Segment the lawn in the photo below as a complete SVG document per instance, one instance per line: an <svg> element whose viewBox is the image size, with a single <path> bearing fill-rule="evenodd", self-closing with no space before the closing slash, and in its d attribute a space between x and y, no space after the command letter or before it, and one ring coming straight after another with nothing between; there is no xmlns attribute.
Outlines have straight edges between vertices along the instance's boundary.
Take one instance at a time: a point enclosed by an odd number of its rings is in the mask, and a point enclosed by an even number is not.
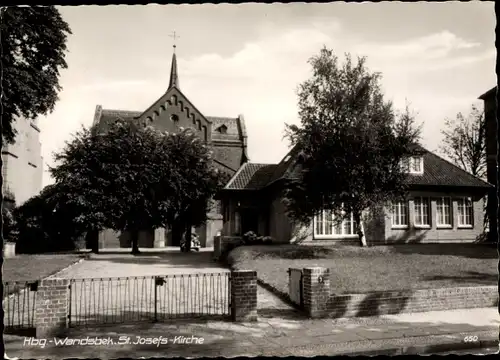
<svg viewBox="0 0 500 360"><path fill-rule="evenodd" d="M282 293L288 294L288 268L292 267L301 268L315 266L330 268L330 282L332 292L337 294L360 293L384 290L401 290L467 286L498 285L498 256L496 247L477 244L406 244L402 245L363 248L355 246L339 246L335 247L287 245L275 246L245 246L234 249L228 256L229 265L235 269L255 269L261 282Z"/></svg>
<svg viewBox="0 0 500 360"><path fill-rule="evenodd" d="M30 281L42 279L51 275L76 262L83 257L82 255L76 254L67 254L35 255L20 254L12 258L4 259L2 276L3 282L26 281Z"/></svg>

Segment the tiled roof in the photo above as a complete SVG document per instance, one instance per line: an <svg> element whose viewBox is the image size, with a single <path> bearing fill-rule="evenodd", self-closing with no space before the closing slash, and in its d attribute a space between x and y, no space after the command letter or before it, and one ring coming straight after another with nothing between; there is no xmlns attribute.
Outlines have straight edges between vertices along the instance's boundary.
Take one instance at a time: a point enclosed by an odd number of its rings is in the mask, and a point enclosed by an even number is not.
<svg viewBox="0 0 500 360"><path fill-rule="evenodd" d="M417 146L418 150L422 151L423 155L423 160L424 170L422 175L418 175L410 174L408 178L408 184L418 186L442 186L465 187L486 188L491 186L490 184L474 176L444 159L420 146Z"/></svg>
<svg viewBox="0 0 500 360"><path fill-rule="evenodd" d="M411 186L459 187L480 188L487 188L492 185L472 175L435 154L418 145L416 145L414 150L423 155L424 171L422 175L409 174L407 183ZM297 173L297 167L292 164L299 153L299 149L295 146L284 158L278 165L266 164L257 164L247 163L242 166L225 188L230 190L247 189L257 190L269 185L274 182L280 180L294 177Z"/></svg>
<svg viewBox="0 0 500 360"><path fill-rule="evenodd" d="M233 172L239 168L245 156L244 141L241 126L243 120L240 118L208 117L209 121L213 121L212 128L212 136L213 140L220 140L226 142L214 141L214 157L223 165ZM98 105L96 109L94 123L98 132L106 132L110 125L118 119L122 119L128 121L138 118L144 112L138 111L103 109ZM222 134L216 129L223 124L227 126L226 134ZM228 140L232 144L226 144Z"/></svg>
<svg viewBox="0 0 500 360"><path fill-rule="evenodd" d="M127 120L125 121L131 120L141 115L143 113L139 111L116 110L104 109L100 109L100 113L97 114L98 118L95 120L95 124L96 124L99 131L106 131L111 124L119 119Z"/></svg>
<svg viewBox="0 0 500 360"><path fill-rule="evenodd" d="M228 183L224 189L231 190L258 190L267 185L274 172L276 165L274 164L267 164L245 163L240 168L234 176Z"/></svg>

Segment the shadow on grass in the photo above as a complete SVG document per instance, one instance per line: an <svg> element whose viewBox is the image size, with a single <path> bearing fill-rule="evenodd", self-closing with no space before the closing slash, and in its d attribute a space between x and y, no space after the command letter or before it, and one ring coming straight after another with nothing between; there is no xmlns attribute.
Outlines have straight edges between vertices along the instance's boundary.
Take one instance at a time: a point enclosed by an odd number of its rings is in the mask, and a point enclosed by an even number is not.
<svg viewBox="0 0 500 360"><path fill-rule="evenodd" d="M396 245L392 246L393 253L398 254L409 254L430 255L453 256L475 259L498 259L498 252L495 246L489 244L477 243L472 244L472 243L463 244L459 243L448 243L446 244L417 244L413 246L409 245Z"/></svg>
<svg viewBox="0 0 500 360"><path fill-rule="evenodd" d="M355 246L347 244L327 246L321 245L312 245L308 246L291 244L281 245L245 247L238 248L232 251L229 255L230 263L240 262L245 260L268 259L291 259L295 260L308 259L314 260L323 259L333 259L343 257L374 257L389 256L393 254L402 255L430 255L455 256L474 259L498 259L498 251L495 244L481 243L421 243L422 239L420 235L416 237L409 230L409 235L390 240L394 243L365 247Z"/></svg>

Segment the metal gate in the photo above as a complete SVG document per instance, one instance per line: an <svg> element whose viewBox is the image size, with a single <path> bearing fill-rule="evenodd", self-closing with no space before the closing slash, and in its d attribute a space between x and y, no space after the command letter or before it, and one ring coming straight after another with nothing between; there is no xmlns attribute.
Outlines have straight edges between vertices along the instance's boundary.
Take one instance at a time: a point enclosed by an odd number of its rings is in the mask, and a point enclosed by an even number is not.
<svg viewBox="0 0 500 360"><path fill-rule="evenodd" d="M31 330L35 328L34 320L36 301L36 296L38 288L38 281L25 281L23 282L4 282L4 289L3 300L5 333L12 334L19 334L25 331Z"/></svg>
<svg viewBox="0 0 500 360"><path fill-rule="evenodd" d="M302 278L303 274L301 269L289 269L289 295L292 302L297 305L301 308L303 307L303 283Z"/></svg>
<svg viewBox="0 0 500 360"><path fill-rule="evenodd" d="M230 272L219 272L216 273L180 274L161 276L71 279L69 287L69 326L126 323L149 321L155 322L181 318L224 318L230 316Z"/></svg>

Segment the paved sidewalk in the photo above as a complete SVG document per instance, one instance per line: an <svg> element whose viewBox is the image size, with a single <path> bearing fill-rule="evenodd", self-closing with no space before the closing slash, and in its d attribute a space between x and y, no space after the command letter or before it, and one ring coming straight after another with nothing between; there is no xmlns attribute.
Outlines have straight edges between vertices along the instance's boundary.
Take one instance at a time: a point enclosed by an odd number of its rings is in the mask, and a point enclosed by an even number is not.
<svg viewBox="0 0 500 360"><path fill-rule="evenodd" d="M292 356L337 355L378 351L390 349L413 349L414 354L425 346L463 343L466 336L477 336L477 344L498 340L500 322L498 310L494 308L484 308L395 315L387 315L378 317L331 320L327 319L313 320L305 318L296 312L288 311L279 317L261 317L257 323L235 323L219 321L210 321L165 323L104 327L97 329L72 329L67 337L77 339L92 338L111 339L115 344L96 346L56 346L48 340L46 347L23 345L24 338L4 335L5 344L8 356L23 358L103 358L129 357L132 353L134 358L160 356L164 357L237 356ZM169 339L167 344L149 345L133 344L139 339L156 338ZM175 341L176 336L203 338L203 344L179 344L179 338Z"/></svg>

